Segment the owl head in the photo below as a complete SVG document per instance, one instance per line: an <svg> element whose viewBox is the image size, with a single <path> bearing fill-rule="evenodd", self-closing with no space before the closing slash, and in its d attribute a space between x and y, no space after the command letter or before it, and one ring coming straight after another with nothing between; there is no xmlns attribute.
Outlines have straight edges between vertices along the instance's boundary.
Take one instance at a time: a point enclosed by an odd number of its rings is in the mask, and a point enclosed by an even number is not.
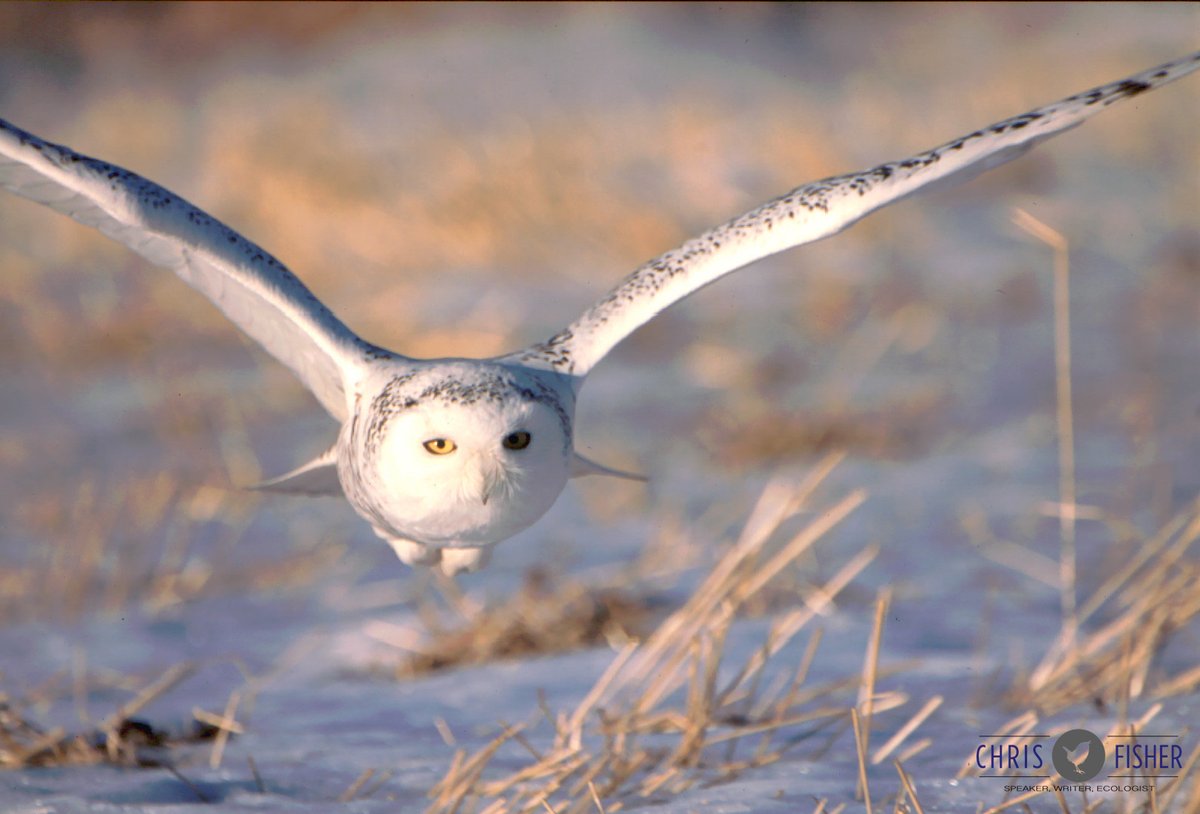
<svg viewBox="0 0 1200 814"><path fill-rule="evenodd" d="M358 438L349 439L357 451L357 475L370 493L372 508L380 527L396 536L434 546L479 545L498 542L528 527L550 508L572 473L571 396L528 372L499 365L441 362L435 366L394 377L375 396L359 420Z"/></svg>

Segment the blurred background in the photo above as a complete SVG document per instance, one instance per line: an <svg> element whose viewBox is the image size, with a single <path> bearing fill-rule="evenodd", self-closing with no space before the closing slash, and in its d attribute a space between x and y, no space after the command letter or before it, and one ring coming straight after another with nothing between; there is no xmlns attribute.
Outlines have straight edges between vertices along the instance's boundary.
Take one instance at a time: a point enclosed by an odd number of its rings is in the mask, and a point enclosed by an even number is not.
<svg viewBox="0 0 1200 814"><path fill-rule="evenodd" d="M805 181L904 157L985 124L1193 50L1200 14L1195 4L752 5L0 4L0 115L41 136L134 170L176 191L277 255L364 338L413 356L493 355L548 337L634 267L703 229ZM891 478L919 461L935 463L863 532L886 541L899 527L960 541L959 516L982 507L1053 553L1055 527L1032 508L1055 495L1049 252L1010 225L1011 207L1025 207L1072 242L1082 496L1156 522L1200 485L1197 457L1200 248L1196 80L1130 102L991 175L876 215L847 233L743 271L671 310L622 345L591 377L579 414L583 453L651 476L651 485L580 481L493 569L518 571L554 550L567 560L627 556L672 517L693 517L716 501L755 494L772 470L805 468L824 449L850 449L849 482ZM406 572L343 503L253 495L237 487L286 470L328 445L337 429L287 371L241 337L214 308L176 279L89 230L38 206L0 195L0 623L175 606L197 596L308 586L321 579L405 578ZM894 546L885 583L913 567L905 546Z"/></svg>

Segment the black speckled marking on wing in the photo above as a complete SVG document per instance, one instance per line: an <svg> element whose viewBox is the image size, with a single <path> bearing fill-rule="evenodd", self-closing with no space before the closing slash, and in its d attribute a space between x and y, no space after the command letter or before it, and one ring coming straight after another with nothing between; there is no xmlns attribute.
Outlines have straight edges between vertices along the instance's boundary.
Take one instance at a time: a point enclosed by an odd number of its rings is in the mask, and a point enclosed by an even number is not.
<svg viewBox="0 0 1200 814"><path fill-rule="evenodd" d="M1200 52L1135 75L995 123L908 158L879 165L869 170L836 176L803 185L685 243L638 268L564 330L514 356L518 361L581 377L620 340L668 306L714 280L768 254L832 235L874 210L902 198L935 181L968 170L986 170L1024 151L1039 141L1080 123L1100 108L1140 94L1185 75L1200 65ZM787 243L771 234L783 223L789 227ZM753 246L774 241L772 249L755 254ZM737 263L721 257L738 257Z"/></svg>
<svg viewBox="0 0 1200 814"><path fill-rule="evenodd" d="M328 307L315 296L299 278L274 256L221 222L159 185L135 173L100 160L80 155L61 145L45 145L52 149L43 152L48 158L80 164L99 177L107 179L113 191L118 192L123 188L132 193L142 205L160 211L178 209L187 221L200 228L216 230L229 248L235 251L246 264L264 267L271 272L270 283L291 300L301 303L321 324L341 326L340 322ZM364 350L373 347L358 337L353 337L355 344Z"/></svg>
<svg viewBox="0 0 1200 814"><path fill-rule="evenodd" d="M336 419L346 418L345 376L366 360L399 358L358 338L290 271L271 254L169 190L133 172L45 141L0 119L0 185L95 228L154 262L175 271L184 281L210 298L233 322L296 373Z"/></svg>

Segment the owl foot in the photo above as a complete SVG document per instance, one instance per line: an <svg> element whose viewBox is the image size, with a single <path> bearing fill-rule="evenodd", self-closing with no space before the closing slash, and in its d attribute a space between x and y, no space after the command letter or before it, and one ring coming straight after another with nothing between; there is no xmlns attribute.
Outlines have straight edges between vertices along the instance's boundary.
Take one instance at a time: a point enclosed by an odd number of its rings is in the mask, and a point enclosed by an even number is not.
<svg viewBox="0 0 1200 814"><path fill-rule="evenodd" d="M410 566L422 565L427 566L433 566L441 562L441 549L431 548L421 543L397 538L384 538L393 549L401 561Z"/></svg>
<svg viewBox="0 0 1200 814"><path fill-rule="evenodd" d="M491 557L491 546L487 547L463 548L453 548L441 549L440 570L448 576L453 577L460 573L477 571L489 564Z"/></svg>
<svg viewBox="0 0 1200 814"><path fill-rule="evenodd" d="M445 575L452 577L460 573L477 571L486 566L491 560L491 547L449 548L437 548L405 539L384 537L401 561L410 566L438 567Z"/></svg>

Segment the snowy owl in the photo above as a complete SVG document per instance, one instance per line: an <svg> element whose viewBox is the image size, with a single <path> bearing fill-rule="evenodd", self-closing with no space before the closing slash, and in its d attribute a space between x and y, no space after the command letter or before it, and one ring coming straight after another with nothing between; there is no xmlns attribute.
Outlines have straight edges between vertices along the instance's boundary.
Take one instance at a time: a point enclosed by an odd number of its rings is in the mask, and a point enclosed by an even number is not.
<svg viewBox="0 0 1200 814"><path fill-rule="evenodd" d="M806 184L702 234L638 268L567 327L545 341L508 355L487 359L413 359L367 343L348 328L273 256L175 194L129 171L47 142L0 119L0 184L17 195L42 203L123 243L153 263L167 267L214 302L226 316L296 374L341 426L336 442L321 456L261 486L270 489L311 494L341 494L407 564L437 565L449 575L485 566L493 545L530 526L550 508L570 478L589 474L626 475L584 458L573 449L575 401L589 372L615 345L668 306L729 273L775 253L837 233L873 211L940 181L957 180L996 167L1111 105L1177 79L1200 67L1200 52L971 132L913 157Z"/></svg>

